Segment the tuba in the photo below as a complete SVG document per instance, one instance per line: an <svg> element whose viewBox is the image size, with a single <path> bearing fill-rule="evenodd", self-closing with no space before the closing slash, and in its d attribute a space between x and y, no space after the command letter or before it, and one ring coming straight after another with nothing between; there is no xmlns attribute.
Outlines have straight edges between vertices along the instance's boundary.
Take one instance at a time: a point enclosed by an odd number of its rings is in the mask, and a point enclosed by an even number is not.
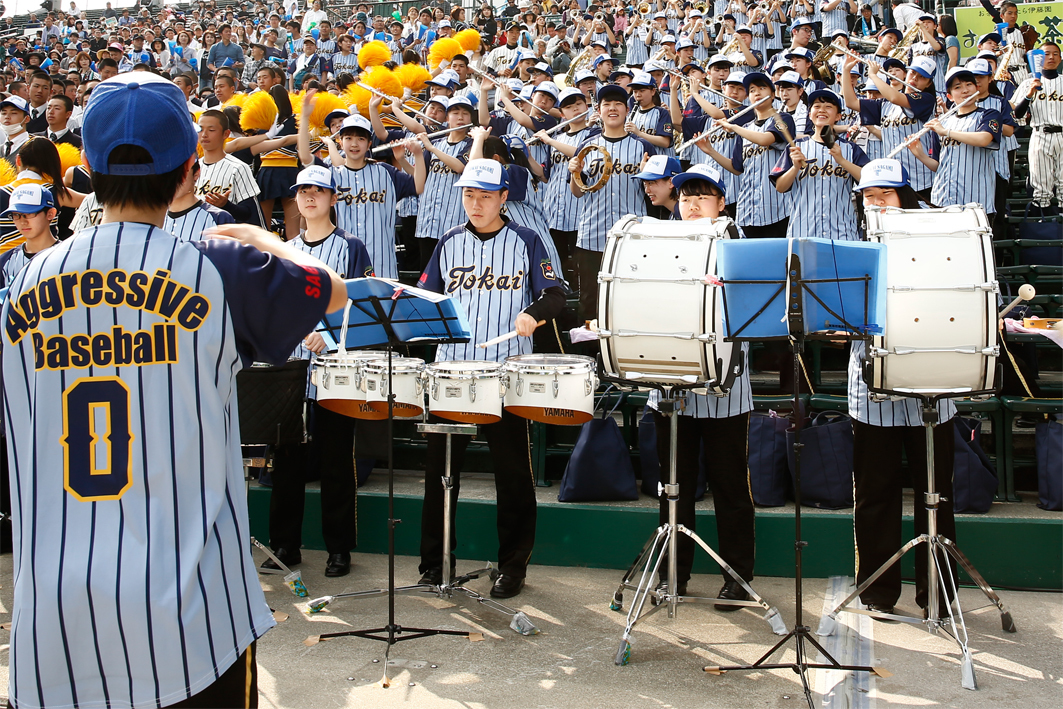
<svg viewBox="0 0 1063 709"><path fill-rule="evenodd" d="M914 44L921 25L917 22L908 28L894 49L890 51L889 56L895 59L901 59L906 55L912 44Z"/></svg>
<svg viewBox="0 0 1063 709"><path fill-rule="evenodd" d="M578 55L571 61L570 66L565 75L565 87L574 87L573 80L576 73L589 65L591 60L590 52L592 48L588 46Z"/></svg>

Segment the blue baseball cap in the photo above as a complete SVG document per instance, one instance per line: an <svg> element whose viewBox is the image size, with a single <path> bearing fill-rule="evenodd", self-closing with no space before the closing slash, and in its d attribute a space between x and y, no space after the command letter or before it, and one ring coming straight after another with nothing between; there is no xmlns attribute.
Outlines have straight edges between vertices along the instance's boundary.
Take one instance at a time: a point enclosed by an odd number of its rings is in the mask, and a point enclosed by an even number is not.
<svg viewBox="0 0 1063 709"><path fill-rule="evenodd" d="M532 93L544 93L550 96L556 103L558 100L560 95L560 91L556 84L551 81L545 81L535 86Z"/></svg>
<svg viewBox="0 0 1063 709"><path fill-rule="evenodd" d="M128 72L104 81L94 89L82 121L82 131L85 143L84 151L93 171L103 174L129 176L164 174L176 169L197 153L198 137L183 92L169 80L146 72ZM151 162L140 164L113 164L108 160L114 150L124 144L142 147L150 156Z"/></svg>
<svg viewBox="0 0 1063 709"><path fill-rule="evenodd" d="M970 61L964 67L976 76L988 76L994 73L986 59L982 58L977 58Z"/></svg>
<svg viewBox="0 0 1063 709"><path fill-rule="evenodd" d="M463 171L460 178L453 186L460 187L471 187L484 190L499 191L508 189L508 174L499 162L489 159L473 159L468 162Z"/></svg>
<svg viewBox="0 0 1063 709"><path fill-rule="evenodd" d="M710 67L721 64L725 64L729 66L733 66L734 64L727 56L721 53L717 53L709 60L708 65Z"/></svg>
<svg viewBox="0 0 1063 709"><path fill-rule="evenodd" d="M336 188L332 171L322 166L316 165L312 165L305 168L298 173L296 180L290 189L293 193L297 192L299 187L304 186L315 186L335 192Z"/></svg>
<svg viewBox="0 0 1063 709"><path fill-rule="evenodd" d="M784 56L785 59L801 58L811 62L815 55L807 48L796 48L787 52Z"/></svg>
<svg viewBox="0 0 1063 709"><path fill-rule="evenodd" d="M12 95L0 101L0 110L5 106L11 106L28 114L30 110L29 105L27 100L17 95Z"/></svg>
<svg viewBox="0 0 1063 709"><path fill-rule="evenodd" d="M643 71L639 71L634 73L631 81L628 86L632 89L641 88L652 88L656 87L656 80L649 74Z"/></svg>
<svg viewBox="0 0 1063 709"><path fill-rule="evenodd" d="M907 69L914 71L925 78L932 78L937 68L936 62L931 58L927 56L916 56Z"/></svg>
<svg viewBox="0 0 1063 709"><path fill-rule="evenodd" d="M16 187L10 195L8 208L0 214L0 217L8 218L12 213L33 214L55 207L55 202L51 192L39 184L28 183Z"/></svg>
<svg viewBox="0 0 1063 709"><path fill-rule="evenodd" d="M791 32L803 26L809 26L810 30L813 22L808 16L802 16L794 20L789 28Z"/></svg>
<svg viewBox="0 0 1063 709"><path fill-rule="evenodd" d="M626 103L629 97L628 93L624 88L614 84L607 84L598 89L597 94L597 99L599 104L606 100L614 100L621 101Z"/></svg>
<svg viewBox="0 0 1063 709"><path fill-rule="evenodd" d="M677 190L686 182L693 179L703 180L708 182L717 188L722 194L726 194L723 182L722 174L716 169L706 164L698 164L690 167L690 169L672 177L672 184Z"/></svg>
<svg viewBox="0 0 1063 709"><path fill-rule="evenodd" d="M695 45L690 39L685 37L681 37L676 44L675 50L678 51L688 48L693 48Z"/></svg>
<svg viewBox="0 0 1063 709"><path fill-rule="evenodd" d="M774 89L774 84L769 76L760 72L748 72L743 77L742 82L747 91L754 82L772 89Z"/></svg>
<svg viewBox="0 0 1063 709"><path fill-rule="evenodd" d="M530 75L530 73L542 73L546 74L552 78L554 75L552 68L548 63L544 62L538 62L535 66L531 67L528 71Z"/></svg>
<svg viewBox="0 0 1063 709"><path fill-rule="evenodd" d="M783 84L794 86L798 88L803 88L804 83L799 74L795 71L785 71L775 82L776 87Z"/></svg>
<svg viewBox="0 0 1063 709"><path fill-rule="evenodd" d="M349 111L345 109L335 109L326 116L324 120L324 124L327 129L334 119L341 117L345 119L350 115Z"/></svg>
<svg viewBox="0 0 1063 709"><path fill-rule="evenodd" d="M608 62L615 65L615 60L607 54L597 56L592 63L592 69L596 69L599 65L603 63Z"/></svg>
<svg viewBox="0 0 1063 709"><path fill-rule="evenodd" d="M978 40L976 46L979 46L983 43L987 41L996 41L999 45L1002 41L1002 38L1000 34L996 32L990 32L981 36Z"/></svg>
<svg viewBox="0 0 1063 709"><path fill-rule="evenodd" d="M690 69L694 69L705 73L705 69L696 62L689 62L682 67L681 72L682 74L686 75Z"/></svg>
<svg viewBox="0 0 1063 709"><path fill-rule="evenodd" d="M678 160L674 157L670 157L663 155L653 155L646 163L641 171L633 176L636 179L649 181L662 179L672 177L682 172L681 166Z"/></svg>
<svg viewBox="0 0 1063 709"><path fill-rule="evenodd" d="M587 80L597 80L594 74L587 70L579 70L575 75L573 79L573 85L577 86L581 83Z"/></svg>
<svg viewBox="0 0 1063 709"><path fill-rule="evenodd" d="M511 134L501 135L501 139L511 151L519 150L527 157L529 152L529 148L526 142L519 136Z"/></svg>
<svg viewBox="0 0 1063 709"><path fill-rule="evenodd" d="M883 70L887 71L892 68L898 68L903 71L907 71L906 65L898 59L890 57L884 60L881 65Z"/></svg>
<svg viewBox="0 0 1063 709"><path fill-rule="evenodd" d="M630 78L634 78L634 70L628 67L622 66L615 70L610 74L609 79L610 82L615 82L622 76L626 76Z"/></svg>
<svg viewBox="0 0 1063 709"><path fill-rule="evenodd" d="M840 109L844 108L842 97L836 92L830 89L825 88L816 90L810 93L808 97L808 105L811 106L816 100L824 99L835 105Z"/></svg>
<svg viewBox="0 0 1063 709"><path fill-rule="evenodd" d="M909 184L909 176L907 171L899 160L884 158L870 161L862 168L860 181L853 191L861 191L868 188L899 188Z"/></svg>
<svg viewBox="0 0 1063 709"><path fill-rule="evenodd" d="M471 99L468 95L462 95L458 96L450 97L447 107L448 112L457 108L465 108L469 111L471 115L475 116L476 112Z"/></svg>
<svg viewBox="0 0 1063 709"><path fill-rule="evenodd" d="M893 34L899 42L903 37L903 35L900 30L896 28L890 27L882 30L878 35L878 40L888 34Z"/></svg>

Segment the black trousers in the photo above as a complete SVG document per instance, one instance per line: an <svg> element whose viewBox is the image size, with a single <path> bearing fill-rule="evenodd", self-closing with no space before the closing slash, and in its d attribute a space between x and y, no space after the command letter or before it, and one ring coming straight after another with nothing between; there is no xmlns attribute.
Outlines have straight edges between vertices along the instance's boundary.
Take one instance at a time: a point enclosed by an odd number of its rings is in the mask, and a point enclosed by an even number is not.
<svg viewBox="0 0 1063 709"><path fill-rule="evenodd" d="M704 443L708 463L705 477L714 501L720 555L745 581L753 580L755 551L754 510L747 464L747 449L749 413L720 419L678 416L677 445L677 481L679 485L677 522L695 531L695 495L699 470L700 444ZM662 483L668 480L670 420L655 411L654 416ZM683 585L690 579L696 543L682 533L678 538L678 582ZM660 520L662 524L668 521L667 497L662 495L660 501ZM666 558L661 565L661 578L667 578Z"/></svg>
<svg viewBox="0 0 1063 709"><path fill-rule="evenodd" d="M270 507L270 546L274 549L283 548L296 551L301 545L307 471L320 470L323 537L329 554L348 552L357 546L357 485L353 452L355 419L327 410L314 401L310 405L310 443L283 447L276 453Z"/></svg>
<svg viewBox="0 0 1063 709"><path fill-rule="evenodd" d="M524 579L534 545L536 518L535 482L531 468L528 420L503 411L501 421L480 427L488 443L494 468L499 545L498 566L501 573ZM445 468L446 438L441 434L429 434L426 464L425 493L422 511L420 573L443 566L443 489L442 480ZM451 474L453 481L451 540L451 565L453 569L456 557L453 552L457 545L455 510L460 487L460 474L470 437L457 435L452 437ZM433 415L433 422L446 422Z"/></svg>
<svg viewBox="0 0 1063 709"><path fill-rule="evenodd" d="M415 236L417 216L398 217L398 223L396 231L396 241L404 247L399 256L399 265L402 270L417 270L420 264L420 247Z"/></svg>
<svg viewBox="0 0 1063 709"><path fill-rule="evenodd" d="M598 284L597 277L602 265L603 252L582 249L574 246L575 266L579 284L579 298L578 319L581 324L587 320L591 320L597 318L598 290Z"/></svg>
<svg viewBox="0 0 1063 709"><path fill-rule="evenodd" d="M926 435L923 427L886 427L869 425L854 420L854 516L857 580L858 585L869 577L907 541L901 537L902 497L902 479L901 458L902 450L907 456L915 498L914 528L917 536L928 530L924 495L927 487ZM953 473L954 439L952 420L934 427L935 488L943 498L938 507L938 534L956 541L956 528L953 510ZM901 594L901 567L896 562L860 596L864 602L893 607ZM916 603L925 609L928 597L927 570L928 555L926 544L916 546ZM949 558L955 582L956 564ZM939 554L939 563L944 564L944 554Z"/></svg>
<svg viewBox="0 0 1063 709"><path fill-rule="evenodd" d="M789 220L789 218L787 218L771 224L759 226L742 226L742 230L747 238L785 238Z"/></svg>
<svg viewBox="0 0 1063 709"><path fill-rule="evenodd" d="M438 239L428 238L415 238L415 241L418 242L419 254L419 269L422 274L428 265L438 243Z"/></svg>
<svg viewBox="0 0 1063 709"><path fill-rule="evenodd" d="M561 262L558 266L573 291L579 291L578 274L575 267L574 254L577 232L551 229L550 233Z"/></svg>
<svg viewBox="0 0 1063 709"><path fill-rule="evenodd" d="M178 709L253 709L258 707L256 643L252 643L216 681L206 688L188 699L169 706Z"/></svg>

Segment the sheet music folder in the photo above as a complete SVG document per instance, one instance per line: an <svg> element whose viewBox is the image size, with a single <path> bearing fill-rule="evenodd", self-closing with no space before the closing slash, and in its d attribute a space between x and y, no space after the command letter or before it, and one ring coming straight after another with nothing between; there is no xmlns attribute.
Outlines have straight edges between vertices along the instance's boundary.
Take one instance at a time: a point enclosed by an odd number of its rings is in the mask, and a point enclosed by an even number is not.
<svg viewBox="0 0 1063 709"><path fill-rule="evenodd" d="M345 280L347 292L351 302L347 317L346 349L378 347L397 342L410 343L433 343L466 342L471 339L471 330L467 316L459 302L449 296L405 285L395 280L372 277ZM317 328L330 351L337 350L343 326L344 310L326 315Z"/></svg>

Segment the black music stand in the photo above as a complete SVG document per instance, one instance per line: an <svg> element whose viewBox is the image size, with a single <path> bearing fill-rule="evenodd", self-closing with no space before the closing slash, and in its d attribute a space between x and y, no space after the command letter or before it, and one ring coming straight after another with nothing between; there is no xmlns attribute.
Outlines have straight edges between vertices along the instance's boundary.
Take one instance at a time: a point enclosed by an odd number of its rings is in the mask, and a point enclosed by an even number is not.
<svg viewBox="0 0 1063 709"><path fill-rule="evenodd" d="M391 647L399 642L438 635L469 637L468 631L403 627L395 622L395 526L402 521L394 518L394 455L393 451L394 395L392 358L394 347L400 343L437 344L468 342L471 336L468 321L461 307L449 297L405 286L396 281L376 278L347 280L349 301L341 317L327 316L317 331L350 349L385 346L388 362L388 564L388 622L382 627L323 634L318 637L324 639L351 636L386 642L382 687L388 687L387 662Z"/></svg>
<svg viewBox="0 0 1063 709"><path fill-rule="evenodd" d="M803 279L801 257L787 246L789 268L783 279L722 279L725 322L729 341L776 340L787 339L791 342L793 367L795 539L795 622L792 630L751 665L705 666L704 672L717 674L727 671L756 671L770 669L790 669L801 677L805 697L810 709L815 708L807 676L807 669L840 670L874 672L872 666L842 665L813 637L811 629L803 621L803 550L809 543L802 539L801 486L801 460L803 417L800 404L801 356L806 340L817 339L839 340L839 335L816 334L808 329L816 329L815 323L831 322L836 329L848 331L847 339L865 339L869 336L851 334L868 330L873 276L839 277L822 279ZM745 320L731 318L727 294L730 285L732 300L742 300L735 291L737 286L746 286L767 296L762 305L743 303L744 310L753 310L752 316ZM853 324L844 315L842 287L850 294L863 290L862 322ZM743 334L763 317L774 320L782 331L779 335ZM791 640L795 640L795 661L791 663L768 663L769 658ZM807 656L806 641L825 657L825 663L810 663ZM833 285L837 286L837 302L826 302L824 293ZM805 322L808 309L816 310L816 319ZM785 323L780 322L779 312L784 312Z"/></svg>

